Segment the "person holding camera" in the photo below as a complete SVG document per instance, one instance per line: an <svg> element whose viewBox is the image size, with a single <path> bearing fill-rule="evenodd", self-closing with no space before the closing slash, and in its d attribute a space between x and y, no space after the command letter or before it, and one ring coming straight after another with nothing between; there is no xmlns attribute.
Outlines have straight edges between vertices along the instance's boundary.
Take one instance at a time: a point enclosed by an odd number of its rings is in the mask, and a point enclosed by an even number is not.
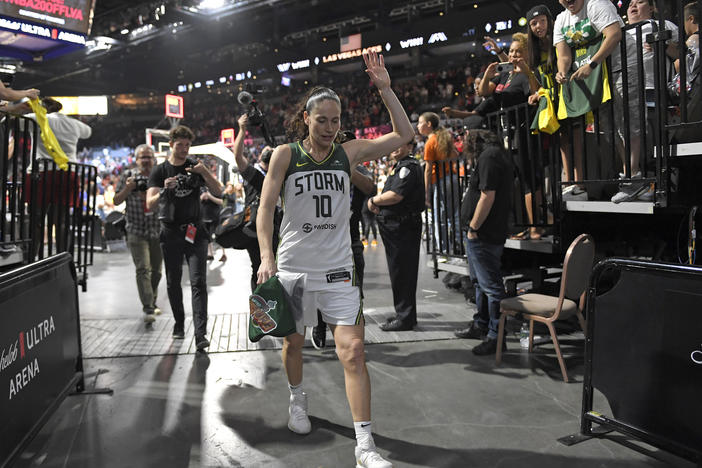
<svg viewBox="0 0 702 468"><path fill-rule="evenodd" d="M207 287L206 282L208 233L205 228L200 210L200 188L206 186L214 196L221 196L222 187L220 183L203 163L187 158L191 144L195 137L190 128L180 125L171 130L169 142L171 153L167 160L157 166L150 175L147 194L147 207L151 210L158 208L158 216L161 223L160 242L165 264L168 296L175 321L173 337L177 339L184 339L184 312L181 282L183 258L187 261L191 286L196 348L201 351L210 346L206 337L207 311Z"/></svg>
<svg viewBox="0 0 702 468"><path fill-rule="evenodd" d="M262 150L260 157L259 162L255 164L250 164L248 160L244 155L243 146L249 119L248 114L240 115L238 120L239 130L235 140L233 150L238 170L244 181L243 187L245 194L245 206L251 209L252 216L254 215L252 207L258 205L262 191L264 180L268 169L268 165L273 150L267 146ZM251 288L252 292L255 290L257 282L257 273L261 262L258 240L254 239L246 249L250 258L252 268L251 283ZM274 229L273 235L275 245L277 242L277 233Z"/></svg>
<svg viewBox="0 0 702 468"><path fill-rule="evenodd" d="M136 270L137 289L144 313L144 322L150 323L155 320L154 314L160 314L160 310L156 306L158 287L162 274L161 266L163 259L159 239L160 224L157 216L147 208L146 199L146 193L148 186L148 181L155 163L154 151L148 144L141 144L135 149L136 169L125 172L118 183L113 204L118 205L126 200L126 220L127 242Z"/></svg>

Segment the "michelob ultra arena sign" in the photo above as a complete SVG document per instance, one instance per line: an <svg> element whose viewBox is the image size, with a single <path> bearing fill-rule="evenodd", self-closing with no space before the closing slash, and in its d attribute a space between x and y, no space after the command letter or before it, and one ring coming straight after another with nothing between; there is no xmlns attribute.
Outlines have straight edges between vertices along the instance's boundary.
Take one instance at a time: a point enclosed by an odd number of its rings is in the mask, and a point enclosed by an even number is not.
<svg viewBox="0 0 702 468"><path fill-rule="evenodd" d="M80 357L80 343L76 281L70 255L61 254L0 276L0 414L2 418L0 429L0 467L14 458L29 439L67 394L82 384L82 363Z"/></svg>

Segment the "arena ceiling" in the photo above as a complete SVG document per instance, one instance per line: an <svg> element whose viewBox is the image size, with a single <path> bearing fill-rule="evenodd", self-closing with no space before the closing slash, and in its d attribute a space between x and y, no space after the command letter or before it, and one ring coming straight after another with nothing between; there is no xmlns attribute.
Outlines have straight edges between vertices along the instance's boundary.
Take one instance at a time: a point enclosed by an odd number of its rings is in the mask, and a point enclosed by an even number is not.
<svg viewBox="0 0 702 468"><path fill-rule="evenodd" d="M43 94L74 95L133 93L163 93L174 87L176 83L198 80L205 70L214 76L236 67L250 69L265 63L276 63L276 57L294 57L311 50L328 51L332 42L338 49L339 37L360 32L367 34L410 37L413 32L429 24L466 26L472 23L479 25L500 16L521 14L535 3L545 3L559 10L556 1L476 0L357 0L345 2L336 0L169 0L147 2L130 0L97 0L90 44L83 50L46 62L22 64L12 86L19 88L32 86L41 89ZM203 5L216 6L207 10Z"/></svg>

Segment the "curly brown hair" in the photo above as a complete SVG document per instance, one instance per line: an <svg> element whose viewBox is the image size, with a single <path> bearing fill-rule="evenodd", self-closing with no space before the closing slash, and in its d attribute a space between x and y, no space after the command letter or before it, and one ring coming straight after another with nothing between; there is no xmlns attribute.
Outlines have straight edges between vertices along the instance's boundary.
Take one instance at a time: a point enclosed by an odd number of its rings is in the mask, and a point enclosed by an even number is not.
<svg viewBox="0 0 702 468"><path fill-rule="evenodd" d="M169 135L169 141L172 142L180 138L187 139L192 142L195 138L195 134L188 126L180 125L170 130Z"/></svg>
<svg viewBox="0 0 702 468"><path fill-rule="evenodd" d="M332 100L341 106L340 100L337 94L331 89L327 87L317 86L309 91L298 103L294 114L286 131L286 138L290 141L297 141L302 140L308 136L309 130L304 121L304 111L311 112L320 103L325 100Z"/></svg>

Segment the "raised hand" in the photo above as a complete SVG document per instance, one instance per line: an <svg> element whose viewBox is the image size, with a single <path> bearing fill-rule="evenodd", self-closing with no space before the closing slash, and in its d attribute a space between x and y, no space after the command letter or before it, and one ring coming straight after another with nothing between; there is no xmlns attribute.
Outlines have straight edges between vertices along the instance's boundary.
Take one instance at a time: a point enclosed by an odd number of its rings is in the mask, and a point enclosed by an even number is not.
<svg viewBox="0 0 702 468"><path fill-rule="evenodd" d="M494 39L488 36L485 36L484 39L485 39L485 43L483 43L483 47L485 47L488 51L493 52L497 54L503 50L499 47Z"/></svg>
<svg viewBox="0 0 702 468"><path fill-rule="evenodd" d="M366 66L366 72L375 85L379 89L386 89L390 87L390 78L386 68L385 68L383 56L371 51L362 55Z"/></svg>

